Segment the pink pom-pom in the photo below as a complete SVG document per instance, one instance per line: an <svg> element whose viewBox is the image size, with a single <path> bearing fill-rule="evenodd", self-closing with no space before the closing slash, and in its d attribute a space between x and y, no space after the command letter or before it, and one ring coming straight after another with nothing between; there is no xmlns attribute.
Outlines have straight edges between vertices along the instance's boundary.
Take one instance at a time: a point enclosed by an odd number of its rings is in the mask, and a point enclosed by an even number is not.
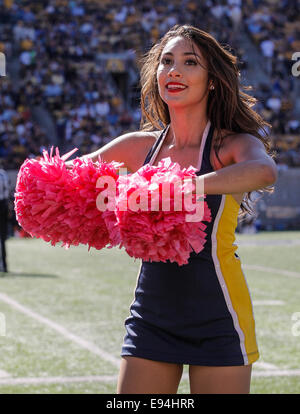
<svg viewBox="0 0 300 414"><path fill-rule="evenodd" d="M180 265L187 264L192 249L198 254L204 247L206 234L205 233L206 226L203 221L211 222L210 210L204 200L206 195L202 195L202 208L203 214L199 221L187 221L187 214L191 215L196 212L196 207L191 210L191 202L196 206L196 194L190 196L190 203L184 203L185 186L179 188L174 184L184 179L195 177L195 169L191 167L181 170L179 164L171 162L170 158L165 158L156 166L145 165L135 173L128 176L120 176L118 180L118 195L116 201L116 215L123 245L130 256L148 261L167 261L176 262Z"/></svg>
<svg viewBox="0 0 300 414"><path fill-rule="evenodd" d="M66 168L65 161L75 150L61 157L57 148L56 155L49 154L44 151L42 160L28 159L22 165L18 174L15 197L15 211L18 222L30 235L40 238L54 245L60 241L65 246L84 244L100 249L106 246L111 247L121 242L117 229L114 211L105 210L99 210L96 203L99 195L103 190L101 186L97 186L97 180L103 176L109 176L114 183L118 179L117 168L124 164L114 162L110 163L100 162L95 164L90 160L84 160L78 159L74 160L74 166L71 170ZM109 232L105 221L113 231ZM108 193L108 198L112 196Z"/></svg>
<svg viewBox="0 0 300 414"><path fill-rule="evenodd" d="M46 241L50 241L54 245L61 240L65 245L69 244L68 232L69 228L64 223L66 212L64 206L65 197L70 181L70 173L66 168L63 159L59 158L58 151L54 157L51 150L50 156L45 152L43 153L44 157L40 160L32 159L25 160L18 173L15 196L15 207L16 217L22 228L32 236L39 237Z"/></svg>
<svg viewBox="0 0 300 414"><path fill-rule="evenodd" d="M72 172L70 201L67 207L72 211L72 218L77 217L81 217L81 222L77 232L81 243L86 244L97 249L101 249L106 246L110 248L120 243L120 235L116 220L114 209L114 204L118 177L117 170L123 164L112 161L111 163L100 162L96 165L90 160L77 159L73 162L74 166Z"/></svg>

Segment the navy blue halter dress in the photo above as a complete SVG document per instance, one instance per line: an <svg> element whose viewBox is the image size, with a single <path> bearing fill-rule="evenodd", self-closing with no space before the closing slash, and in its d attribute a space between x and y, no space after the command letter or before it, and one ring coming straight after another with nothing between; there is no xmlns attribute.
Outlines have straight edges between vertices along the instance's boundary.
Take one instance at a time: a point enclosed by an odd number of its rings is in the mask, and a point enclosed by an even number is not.
<svg viewBox="0 0 300 414"><path fill-rule="evenodd" d="M259 356L256 342L255 325L251 300L240 258L235 252L238 247L235 243L235 231L240 207L231 194L207 195L206 200L211 211L212 221L206 224L207 241L203 250L198 254L192 252L187 264L180 266L176 263L142 261L139 269L133 302L130 308L130 315L125 321L126 333L121 353L123 357L131 356L172 363L209 366L221 366L248 365L257 360ZM203 175L214 171L210 161L211 146L214 128L209 121L203 134L200 150L197 175ZM168 125L149 152L144 163L153 162L167 133Z"/></svg>

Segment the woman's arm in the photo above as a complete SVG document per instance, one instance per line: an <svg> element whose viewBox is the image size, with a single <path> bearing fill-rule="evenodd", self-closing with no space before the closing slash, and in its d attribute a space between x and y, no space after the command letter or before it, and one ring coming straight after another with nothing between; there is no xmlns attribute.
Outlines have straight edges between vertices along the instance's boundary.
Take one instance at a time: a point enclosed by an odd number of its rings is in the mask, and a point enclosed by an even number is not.
<svg viewBox="0 0 300 414"><path fill-rule="evenodd" d="M100 155L102 161L108 162L115 161L125 163L122 168L126 168L130 172L134 171L139 162L143 162L142 158L145 153L145 149L150 149L155 141L154 136L142 131L138 131L134 132L131 132L120 136L114 139L96 151L82 156L81 159L90 158L93 162L97 162ZM72 166L73 161L71 160L66 162L66 166Z"/></svg>
<svg viewBox="0 0 300 414"><path fill-rule="evenodd" d="M205 174L196 178L199 189L204 185L204 194L225 194L249 192L274 184L277 179L277 168L276 164L271 157L267 154L263 143L257 138L248 134L237 134L231 141L229 151L232 155L232 165L227 166L211 173Z"/></svg>

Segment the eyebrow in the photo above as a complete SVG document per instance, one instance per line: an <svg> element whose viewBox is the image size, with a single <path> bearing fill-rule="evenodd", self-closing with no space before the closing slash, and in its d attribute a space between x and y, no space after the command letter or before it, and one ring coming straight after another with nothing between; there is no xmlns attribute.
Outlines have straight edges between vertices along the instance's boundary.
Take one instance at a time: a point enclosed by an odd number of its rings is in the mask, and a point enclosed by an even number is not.
<svg viewBox="0 0 300 414"><path fill-rule="evenodd" d="M200 59L202 58L197 54L193 52L184 52L183 55L192 55L196 56ZM165 52L167 53L163 53L163 55L169 55L173 56L173 53L171 52Z"/></svg>

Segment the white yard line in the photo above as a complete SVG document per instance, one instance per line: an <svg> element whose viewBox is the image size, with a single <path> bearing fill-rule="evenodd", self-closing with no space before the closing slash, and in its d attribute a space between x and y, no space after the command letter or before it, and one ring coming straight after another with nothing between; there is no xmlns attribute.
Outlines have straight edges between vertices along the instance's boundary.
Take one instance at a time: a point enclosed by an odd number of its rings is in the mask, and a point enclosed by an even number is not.
<svg viewBox="0 0 300 414"><path fill-rule="evenodd" d="M71 377L29 377L21 378L0 378L0 386L13 385L32 385L55 384L78 383L97 382L106 383L108 382L117 383L117 375L105 375L103 376L77 376ZM252 377L287 377L300 376L300 369L288 370L271 369L267 370L254 370L252 373ZM184 373L181 380L188 380L188 373Z"/></svg>
<svg viewBox="0 0 300 414"><path fill-rule="evenodd" d="M300 278L300 273L286 270L282 269L276 269L258 265L252 265L242 264L242 267L246 268L244 269L254 270L271 273L280 274L286 276Z"/></svg>
<svg viewBox="0 0 300 414"><path fill-rule="evenodd" d="M6 378L11 376L9 373L3 370L0 370L0 380L2 378Z"/></svg>
<svg viewBox="0 0 300 414"><path fill-rule="evenodd" d="M119 367L120 363L120 360L92 343L76 335L69 331L61 325L33 311L29 308L22 305L4 293L0 293L0 300L4 302L12 307L17 310L26 315L51 328L69 340L75 343L81 347L100 357L104 360L109 362L116 367Z"/></svg>
<svg viewBox="0 0 300 414"><path fill-rule="evenodd" d="M300 376L300 369L296 369L292 370L267 370L257 371L253 371L252 376L255 377L274 377L285 376L289 377L294 376Z"/></svg>
<svg viewBox="0 0 300 414"><path fill-rule="evenodd" d="M276 365L269 363L268 363L261 361L257 361L253 366L254 369L259 368L259 369L270 370L279 370L279 369Z"/></svg>
<svg viewBox="0 0 300 414"><path fill-rule="evenodd" d="M12 378L0 379L0 385L14 385L25 384L23 385L29 384L33 385L34 384L38 385L41 384L56 384L73 383L96 382L117 382L117 375L105 375L103 376L96 376L62 377L34 377L16 378Z"/></svg>
<svg viewBox="0 0 300 414"><path fill-rule="evenodd" d="M253 305L273 306L280 306L285 304L285 302L280 300L253 300Z"/></svg>

